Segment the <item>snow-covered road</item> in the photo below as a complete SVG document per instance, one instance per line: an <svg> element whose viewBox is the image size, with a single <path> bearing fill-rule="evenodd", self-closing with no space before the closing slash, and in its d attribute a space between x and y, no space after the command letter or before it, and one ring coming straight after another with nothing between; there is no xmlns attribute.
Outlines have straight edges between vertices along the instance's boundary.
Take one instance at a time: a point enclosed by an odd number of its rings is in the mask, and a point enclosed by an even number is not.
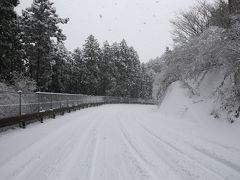
<svg viewBox="0 0 240 180"><path fill-rule="evenodd" d="M240 137L239 128L229 125L225 122L210 122L206 124L195 121L179 119L165 115L160 113L155 106L135 105L106 105L98 107L85 109L80 111L71 113L64 116L60 116L55 119L46 120L44 124L36 123L30 125L25 129L10 130L0 134L0 180L7 180L99 180L180 180L196 179L209 180L221 180L225 179L234 180L240 180Z"/></svg>

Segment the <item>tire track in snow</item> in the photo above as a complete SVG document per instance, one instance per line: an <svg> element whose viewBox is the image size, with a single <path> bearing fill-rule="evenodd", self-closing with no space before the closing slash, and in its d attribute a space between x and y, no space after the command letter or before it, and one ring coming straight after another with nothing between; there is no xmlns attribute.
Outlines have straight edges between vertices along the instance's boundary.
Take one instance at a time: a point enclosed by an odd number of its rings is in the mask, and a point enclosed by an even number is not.
<svg viewBox="0 0 240 180"><path fill-rule="evenodd" d="M147 145L148 150L147 152L152 155L154 159L152 159L155 163L155 172L159 173L158 174L158 177L162 177L162 179L170 179L170 180L174 179L178 179L178 180L182 179L186 180L190 178L191 180L195 180L199 178L197 176L193 176L190 172L186 170L187 171L182 170L177 166L175 165L179 162L174 159L172 162L169 158L169 151L167 155L166 156L166 152L164 155L159 155L165 152L161 149L163 148L157 148L156 150L156 143L153 147L149 140L142 140L147 137L149 138L149 136L142 136L143 134L141 133L142 134L137 134L136 133L135 138L141 138L141 142L139 142L139 143ZM135 131L138 130L137 126L129 128L133 130L134 127ZM185 175L184 175L180 172L184 172ZM187 178L186 175L186 174L188 174ZM130 125L129 122L128 125ZM154 168L153 165L152 168ZM146 132L143 133L145 134Z"/></svg>
<svg viewBox="0 0 240 180"><path fill-rule="evenodd" d="M76 145L75 141L76 142L78 138L79 133L77 129L79 125L83 125L81 121L74 121L65 126L64 126L56 131L54 131L37 143L29 147L15 157L11 158L13 159L1 167L1 171L7 170L7 171L11 170L11 173L6 177L1 177L4 179L21 179L26 179L26 176L30 178L32 175L34 179L46 179L56 168L59 163L67 157L69 153L73 150ZM13 171L11 168L16 162L20 164L16 167L18 168ZM28 157L29 153L32 156L27 160L23 157ZM91 123L86 125L90 126L93 122L92 120ZM90 117L84 120L87 121ZM38 176L34 175L38 174Z"/></svg>
<svg viewBox="0 0 240 180"><path fill-rule="evenodd" d="M153 143L152 138L152 136L149 142L149 136L145 136L145 131L143 134L141 128L139 129L138 124L137 126L132 124L133 120L130 121L124 121L127 123L124 123L127 130L129 132L134 133L131 135L133 140L137 140L135 144L139 144L138 148L136 148L145 152L142 154L150 159L151 172L154 172L157 178L155 179L162 179L167 180L167 179L171 180L176 179L180 180L181 179L187 180L190 176L183 176L183 175L179 169L181 168L177 167L175 162L168 159L169 154L159 155L164 153L164 151L162 151L162 148L156 148L156 144L154 140L154 146L150 143ZM191 179L196 179L198 178L189 178Z"/></svg>
<svg viewBox="0 0 240 180"><path fill-rule="evenodd" d="M148 129L142 125L139 121L135 119L136 124L138 124L140 128L144 130L143 131L151 137L165 146L170 148L171 149L179 155L183 157L186 161L191 163L194 166L198 166L200 171L201 168L204 171L208 172L214 176L218 179L224 180L224 178L216 172L206 167L205 166L186 154L182 150L163 139L156 135ZM185 172L190 175L192 176L192 174L186 169L185 169L186 171ZM196 175L194 179L198 177ZM211 175L210 178L208 179L211 179ZM182 170L184 170L183 168Z"/></svg>
<svg viewBox="0 0 240 180"><path fill-rule="evenodd" d="M23 164L21 162L21 166L17 169L12 172L6 179L24 179L27 174L36 170L32 167L38 166L37 168L38 172L36 173L40 174L46 178L49 176L54 169L54 166L60 162L64 157L63 155L70 150L69 146L71 147L70 139L65 137L62 141L61 146L68 147L65 149L59 147L59 141L52 142L45 146L48 147L44 150L37 149L35 154ZM25 156L27 157L27 151L31 151L31 147L19 155L16 160L18 163L21 158ZM50 161L54 155L58 159L53 159L52 162L46 163L46 161ZM6 164L11 166L10 164L14 163L14 161ZM33 171L29 170L33 168ZM9 167L6 168L9 169ZM37 179L37 178L38 177L34 178Z"/></svg>
<svg viewBox="0 0 240 180"><path fill-rule="evenodd" d="M144 120L149 120L151 111L146 111L139 108L128 108L121 110L108 107L104 106L94 115L90 110L84 120L85 123L78 123L76 120L66 122L72 125L63 124L59 130L55 129L43 138L35 138L36 143L27 145L24 151L12 153L3 152L6 154L14 154L13 159L1 165L0 179L5 179L7 173L3 172L6 168L2 169L4 166L8 168L10 173L15 172L12 170L18 170L15 175L10 179L19 180L31 179L38 180L113 180L129 180L165 180L182 179L186 180L193 179L209 180L224 179L210 171L215 169L215 172L222 169L224 175L225 167L215 160L187 145L184 139L189 140L185 132L182 137L180 131L174 132L175 129L169 124L157 128L154 132ZM79 120L83 118L79 113ZM92 121L86 123L87 119ZM232 180L235 178L224 178ZM135 116L133 112L139 114ZM208 163L212 167L207 167ZM158 134L159 129L162 133ZM17 139L21 141L22 137ZM26 137L25 141L29 140ZM209 171L205 170L209 168Z"/></svg>
<svg viewBox="0 0 240 180"><path fill-rule="evenodd" d="M50 180L55 179L59 179L57 180L63 179L61 180L72 179L79 179L83 178L79 176L85 176L86 180L87 179L89 175L88 176L91 166L84 166L86 167L86 171L84 171L84 168L80 167L79 165L82 162L80 157L83 157L84 155L82 152L85 148L89 150L89 155L88 155L84 157L90 158L91 156L91 151L93 145L93 148L95 143L94 139L96 138L94 132L93 128L97 125L96 120L93 120L93 123L87 128L82 136L78 140L75 147L68 156L68 158L60 164L55 175L54 173L51 178L51 176L50 175ZM84 172L87 174L82 174L79 172ZM79 168L80 169L82 168L82 170L77 170L75 170ZM71 177L71 178L69 177L70 175Z"/></svg>
<svg viewBox="0 0 240 180"><path fill-rule="evenodd" d="M95 136L94 140L93 149L93 153L91 163L89 176L89 180L94 180L94 175L96 166L96 162L98 150L99 141L98 138L97 131L93 132L95 133L94 138Z"/></svg>
<svg viewBox="0 0 240 180"><path fill-rule="evenodd" d="M145 179L150 180L148 179L158 180L157 176L150 170L152 168L149 168L154 166L154 164L153 163L144 157L144 156L133 143L131 140L129 135L124 128L120 119L119 120L119 125L120 131L122 135L123 142L128 149L129 149L129 153L131 153L130 157L134 158L132 159L133 163L138 170L140 174L141 174L143 179ZM135 156L137 157L134 157Z"/></svg>
<svg viewBox="0 0 240 180"><path fill-rule="evenodd" d="M165 128L161 130L164 130L164 134L163 135L170 133L175 138L173 138L169 136L164 137L165 139L170 137L171 141L184 143L185 144L184 148L181 143L182 148L180 149L185 149L189 150L191 149L190 153L192 152L201 153L203 157L204 156L208 156L208 160L215 161L223 166L224 166L233 170L234 171L236 171L232 173L238 173L239 175L240 169L239 159L240 157L239 155L240 149L231 145L225 145L219 142L216 142L216 140L211 140L206 137L199 134L194 131L187 131L187 133L182 133L182 129L180 128L176 128L176 124L172 124L168 124L166 131L165 130ZM151 118L156 119L153 114L142 114L144 115L140 118L144 120L145 120L150 118L149 115L153 115L152 116ZM211 168L210 165L205 163L200 159L193 157L192 158L200 160L202 164L208 168ZM213 165L212 170L218 173L223 171L220 169L217 170ZM191 137L195 137L191 139L188 138ZM172 125L175 127L173 128L169 128L173 126ZM219 148L222 151L218 151ZM201 152L202 149L205 152ZM139 119L139 117L137 118L134 119ZM185 121L181 121L181 123L183 122ZM213 151L216 149L217 151ZM222 173L223 175L226 173ZM196 148L192 147L195 146ZM200 151L197 150L199 149Z"/></svg>
<svg viewBox="0 0 240 180"><path fill-rule="evenodd" d="M207 151L207 150L199 148L189 143L186 143L190 146L195 150L204 155L207 156L212 159L225 166L234 170L238 173L240 174L240 166L237 165L225 159L219 157L212 153Z"/></svg>
<svg viewBox="0 0 240 180"><path fill-rule="evenodd" d="M135 122L143 129L152 136L156 139L160 140L161 141L180 152L181 153L191 159L195 162L198 162L200 166L223 178L223 175L226 180L226 178L230 180L236 179L236 180L240 179L240 168L238 165L234 164L227 160L221 158L211 153L206 150L204 152L204 149L200 149L197 147L185 141L184 141L188 146L192 150L199 154L200 153L203 157L204 155L204 159L208 159L212 162L219 165L224 168L230 169L233 172L231 173L227 173L230 175L226 175L226 173L222 173L221 168L217 169L215 165L209 164L207 164L195 157L186 153L184 153L184 151L179 148L178 148L165 140L156 135L143 125L135 118Z"/></svg>
<svg viewBox="0 0 240 180"><path fill-rule="evenodd" d="M86 180L93 179L96 160L98 147L98 131L97 129L99 126L100 121L97 120L103 116L101 115L99 116L93 120L95 122L91 124L91 125L85 132L83 136L78 140L78 144L69 157L61 166L58 171L61 173L59 178L56 179L60 179L64 180L69 179L84 179Z"/></svg>

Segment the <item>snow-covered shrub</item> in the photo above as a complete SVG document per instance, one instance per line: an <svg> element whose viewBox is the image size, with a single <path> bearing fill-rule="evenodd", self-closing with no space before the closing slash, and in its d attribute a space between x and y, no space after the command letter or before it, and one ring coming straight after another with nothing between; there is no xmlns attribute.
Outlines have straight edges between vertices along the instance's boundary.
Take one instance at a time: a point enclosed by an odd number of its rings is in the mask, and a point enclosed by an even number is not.
<svg viewBox="0 0 240 180"><path fill-rule="evenodd" d="M26 77L21 74L15 73L13 76L12 80L11 80L13 84L13 86L16 91L21 90L25 92L32 92L36 90L37 86L35 81L28 77Z"/></svg>
<svg viewBox="0 0 240 180"><path fill-rule="evenodd" d="M202 72L207 72L212 69L221 67L221 51L223 44L221 40L221 34L224 32L222 28L212 27L204 32L201 36L194 39L188 44L186 45L176 47L171 51L164 54L160 59L162 64L160 72L157 76L159 76L156 79L160 85L159 87L159 91L158 95L163 95L168 86L173 82L179 80L183 81L195 79L196 80L204 73Z"/></svg>
<svg viewBox="0 0 240 180"><path fill-rule="evenodd" d="M217 27L211 27L204 31L200 36L193 39L187 44L185 45L175 47L172 51L167 52L159 59L161 64L160 69L155 78L154 87L156 93L154 96L161 101L169 85L178 80L194 84L194 91L197 92L198 88L209 73L209 72L216 71L222 75L222 79L217 86L213 88L211 96L218 100L217 101L221 102L220 108L230 115L227 118L232 122L233 118L238 118L239 114L240 92L240 30L240 24L236 17L234 19L234 23L230 29L225 29ZM217 118L220 116L218 108L212 114Z"/></svg>

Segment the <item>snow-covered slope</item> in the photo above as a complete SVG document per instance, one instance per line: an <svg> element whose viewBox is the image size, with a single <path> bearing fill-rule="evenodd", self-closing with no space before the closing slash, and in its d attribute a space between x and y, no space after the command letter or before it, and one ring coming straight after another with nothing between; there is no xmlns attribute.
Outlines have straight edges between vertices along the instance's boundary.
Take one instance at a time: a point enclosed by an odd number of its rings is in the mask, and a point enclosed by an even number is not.
<svg viewBox="0 0 240 180"><path fill-rule="evenodd" d="M226 119L226 112L221 112L220 107L221 101L216 91L222 82L223 78L223 73L216 71L211 71L206 74L203 78L200 77L198 81L185 83L179 81L172 83L168 89L164 98L160 106L160 110L162 113L169 114L187 119L191 119L193 121L198 121L202 122L212 120L216 120L220 115L220 119ZM228 92L223 88L227 89L229 83L227 79L224 87L222 87L222 90Z"/></svg>
<svg viewBox="0 0 240 180"><path fill-rule="evenodd" d="M171 83L173 84L169 87L164 99L160 106L160 110L161 112L169 115L170 114L173 116L195 120L203 120L210 117L210 114L213 108L212 106L212 102L208 100L203 100L198 96L193 95L191 91L187 88L185 84L179 81L173 83Z"/></svg>

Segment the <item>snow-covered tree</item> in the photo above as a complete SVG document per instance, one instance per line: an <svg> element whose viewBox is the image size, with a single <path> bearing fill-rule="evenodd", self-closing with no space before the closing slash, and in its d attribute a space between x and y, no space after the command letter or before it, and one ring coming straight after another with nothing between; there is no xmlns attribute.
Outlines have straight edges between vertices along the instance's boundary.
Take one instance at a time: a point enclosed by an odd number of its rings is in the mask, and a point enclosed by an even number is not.
<svg viewBox="0 0 240 180"><path fill-rule="evenodd" d="M51 69L51 60L52 62L51 52L53 48L53 42L61 42L65 40L66 36L62 32L58 25L59 24L64 24L68 22L68 19L64 19L57 17L56 10L53 6L53 2L46 0L34 0L32 6L24 11L23 12L21 19L23 33L23 42L26 53L26 57L28 61L28 72L30 77L36 80L38 86L40 90L47 90L50 79L49 80Z"/></svg>
<svg viewBox="0 0 240 180"><path fill-rule="evenodd" d="M130 97L134 97L136 98L140 97L140 92L141 92L139 88L139 78L141 81L141 65L138 54L137 53L134 49L133 47L129 47L129 56L128 67L129 85L128 91L130 92Z"/></svg>
<svg viewBox="0 0 240 180"><path fill-rule="evenodd" d="M223 28L229 28L230 26L230 19L229 4L224 0L216 0L212 8L211 9L211 16L210 20L211 26L217 26Z"/></svg>
<svg viewBox="0 0 240 180"><path fill-rule="evenodd" d="M173 27L172 33L173 35L173 41L177 44L183 45L189 43L192 39L193 38L198 37L207 29L211 26L217 26L221 28L229 28L230 26L229 10L229 6L227 2L223 0L217 0L213 3L210 3L205 0L199 0L194 6L189 8L188 10L183 11L179 12L175 18L176 19L171 20L171 23Z"/></svg>
<svg viewBox="0 0 240 180"><path fill-rule="evenodd" d="M69 73L66 73L69 67L66 65L70 57L71 59L69 52L64 45L65 44L58 42L60 43L53 44L54 49L53 47L51 54L51 79L49 83L50 84L48 88L51 92L68 92L69 90L67 85L67 81L68 83L70 79L69 77Z"/></svg>
<svg viewBox="0 0 240 180"><path fill-rule="evenodd" d="M88 70L86 65L83 60L83 53L81 49L77 48L78 49L75 49L72 55L73 60L75 65L74 64L73 73L74 83L72 85L74 88L76 93L88 94L87 89L87 82L88 78L87 76Z"/></svg>
<svg viewBox="0 0 240 180"><path fill-rule="evenodd" d="M172 30L173 38L174 42L180 44L184 44L188 43L191 38L198 36L207 28L209 27L211 14L212 5L208 3L204 0L200 1L199 0L197 4L186 11L181 11L174 19L170 21L173 27L173 32Z"/></svg>
<svg viewBox="0 0 240 180"><path fill-rule="evenodd" d="M99 65L101 58L101 51L100 46L97 40L93 35L90 35L83 46L83 62L85 65L87 69L86 74L86 89L89 94L98 94L99 89L100 75L99 77L100 73Z"/></svg>
<svg viewBox="0 0 240 180"><path fill-rule="evenodd" d="M12 78L13 72L24 72L23 66L23 62L21 58L20 41L19 36L19 32L18 21L17 16L14 10L14 8L18 5L19 1L17 0L1 0L0 3L0 78L5 80L8 81Z"/></svg>
<svg viewBox="0 0 240 180"><path fill-rule="evenodd" d="M102 95L111 95L111 92L114 88L116 80L115 73L116 71L115 64L111 47L107 41L105 41L102 50L102 57L99 64L100 70L100 77L99 90L99 94Z"/></svg>
<svg viewBox="0 0 240 180"><path fill-rule="evenodd" d="M240 109L240 108L239 108L235 106L239 106L240 98L240 67L240 37L240 15L234 15L232 18L232 24L231 28L226 31L223 35L225 47L221 50L222 54L221 54L224 60L223 65L226 70L225 78L224 79L221 85L222 87L225 83L225 80L229 78L230 78L232 82L231 85L233 87L229 87L230 92L228 93L229 97L224 98L225 100L225 104L226 106L230 106L232 108L236 108L239 113Z"/></svg>
<svg viewBox="0 0 240 180"><path fill-rule="evenodd" d="M116 60L116 66L119 73L118 72L118 77L116 77L117 81L116 89L116 93L120 96L133 97L137 97L139 96L139 92L137 84L137 80L139 79L140 74L140 63L139 58L137 53L133 48L128 46L125 40L122 40L119 45L119 51L115 53L117 57Z"/></svg>
<svg viewBox="0 0 240 180"><path fill-rule="evenodd" d="M106 50L109 49L105 47L103 52L103 56L109 56L107 57L111 59L109 61L108 59L109 65L110 66L111 66L110 70L109 70L111 81L109 85L109 86L106 91L106 95L113 96L120 96L120 92L119 94L120 88L119 84L120 77L122 72L119 70L120 58L120 48L119 43L115 42L110 46L110 50ZM110 53L107 52L110 51Z"/></svg>
<svg viewBox="0 0 240 180"><path fill-rule="evenodd" d="M140 78L138 83L140 92L139 97L143 98L144 99L152 99L152 97L153 91L152 93L153 85L153 74L151 72L147 72L147 68L146 68L145 64L142 64L141 66L141 70L140 74L141 72Z"/></svg>

